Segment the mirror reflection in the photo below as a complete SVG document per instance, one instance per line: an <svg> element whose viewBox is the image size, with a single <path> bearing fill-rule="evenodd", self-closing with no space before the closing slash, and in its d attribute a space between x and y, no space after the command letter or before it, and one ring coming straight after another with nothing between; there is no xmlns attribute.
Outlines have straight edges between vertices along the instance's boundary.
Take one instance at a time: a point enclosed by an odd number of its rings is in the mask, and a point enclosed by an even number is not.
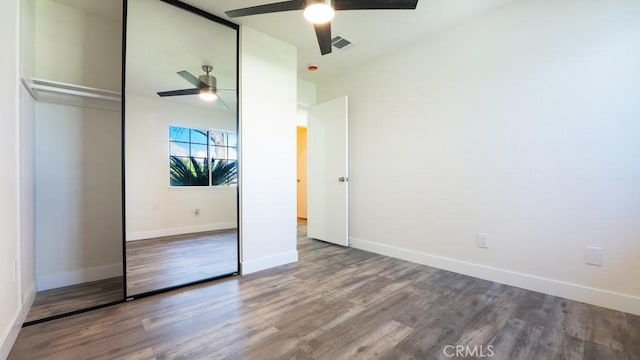
<svg viewBox="0 0 640 360"><path fill-rule="evenodd" d="M238 272L237 189L238 149L237 118L237 31L181 8L156 0L128 0L125 99L126 286L128 297L145 294Z"/></svg>
<svg viewBox="0 0 640 360"><path fill-rule="evenodd" d="M122 38L122 18L123 4L121 0L40 0L35 2L35 70L31 79L26 79L34 100L34 145L33 153L35 177L35 210L34 245L37 294L25 321L27 324L120 301L124 298L122 240L121 110Z"/></svg>

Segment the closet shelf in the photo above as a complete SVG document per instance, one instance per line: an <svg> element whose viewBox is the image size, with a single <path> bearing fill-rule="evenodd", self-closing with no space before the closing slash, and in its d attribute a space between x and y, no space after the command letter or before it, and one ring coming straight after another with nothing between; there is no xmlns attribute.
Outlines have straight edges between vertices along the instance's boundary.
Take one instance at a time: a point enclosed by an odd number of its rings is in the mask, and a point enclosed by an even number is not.
<svg viewBox="0 0 640 360"><path fill-rule="evenodd" d="M121 94L118 92L88 87L77 85L54 81L35 78L31 78L30 81L23 78L22 82L33 97L38 100L39 96L37 92L42 91L65 94L89 98L120 102L121 100Z"/></svg>

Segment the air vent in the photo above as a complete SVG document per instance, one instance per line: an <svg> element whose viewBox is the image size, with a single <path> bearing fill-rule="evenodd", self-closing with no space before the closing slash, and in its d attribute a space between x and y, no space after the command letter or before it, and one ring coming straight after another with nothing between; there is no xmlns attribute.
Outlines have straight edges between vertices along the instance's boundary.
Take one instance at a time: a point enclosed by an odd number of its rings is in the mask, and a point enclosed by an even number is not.
<svg viewBox="0 0 640 360"><path fill-rule="evenodd" d="M332 39L332 45L336 48L341 50L350 45L351 45L351 42L348 40L339 36L337 36Z"/></svg>

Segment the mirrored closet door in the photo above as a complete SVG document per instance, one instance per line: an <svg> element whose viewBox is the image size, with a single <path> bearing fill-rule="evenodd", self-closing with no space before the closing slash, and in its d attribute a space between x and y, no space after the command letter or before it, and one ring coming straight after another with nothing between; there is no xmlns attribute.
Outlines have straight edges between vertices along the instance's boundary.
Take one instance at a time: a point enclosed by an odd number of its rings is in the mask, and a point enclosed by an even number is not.
<svg viewBox="0 0 640 360"><path fill-rule="evenodd" d="M22 80L34 100L35 216L35 267L37 294L25 322L29 324L71 313L122 301L124 296L122 238L121 107L122 49L122 24L123 0L37 0L35 4L35 70L32 76Z"/></svg>
<svg viewBox="0 0 640 360"><path fill-rule="evenodd" d="M127 0L125 90L125 208L126 296L130 298L222 276L238 273L238 226L237 45L238 39L237 26L217 22L216 18L192 7L198 1L190 1L191 5L175 1L145 0Z"/></svg>

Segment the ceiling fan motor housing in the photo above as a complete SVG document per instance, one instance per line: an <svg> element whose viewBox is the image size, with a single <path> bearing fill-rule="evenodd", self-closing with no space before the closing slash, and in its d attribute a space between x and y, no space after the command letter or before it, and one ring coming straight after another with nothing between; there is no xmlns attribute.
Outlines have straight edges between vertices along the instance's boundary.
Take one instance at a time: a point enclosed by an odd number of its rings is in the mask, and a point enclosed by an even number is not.
<svg viewBox="0 0 640 360"><path fill-rule="evenodd" d="M210 75L206 74L208 75L200 75L199 78L200 81L206 84L215 91L217 88L217 80L214 76Z"/></svg>
<svg viewBox="0 0 640 360"><path fill-rule="evenodd" d="M305 8L311 5L316 4L325 4L329 6L332 6L332 0L306 0L304 5Z"/></svg>

